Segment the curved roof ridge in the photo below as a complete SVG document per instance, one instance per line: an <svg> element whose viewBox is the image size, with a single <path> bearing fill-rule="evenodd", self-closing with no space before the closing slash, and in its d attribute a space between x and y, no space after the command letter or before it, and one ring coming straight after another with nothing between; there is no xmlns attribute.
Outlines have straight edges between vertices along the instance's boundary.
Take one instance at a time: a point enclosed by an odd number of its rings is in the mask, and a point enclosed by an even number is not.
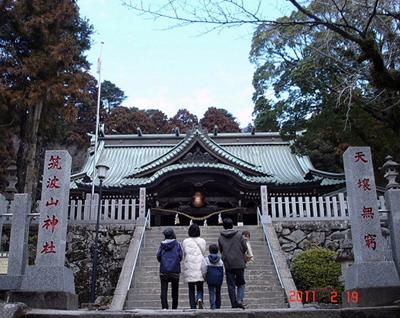
<svg viewBox="0 0 400 318"><path fill-rule="evenodd" d="M220 170L224 170L232 173L239 177L246 182L258 184L259 182L276 183L277 181L275 177L271 176L249 176L245 174L239 169L229 165L222 163L201 163L190 162L184 163L174 164L161 168L150 177L146 177L136 178L127 177L123 178L125 180L120 183L120 186L131 185L142 185L151 183L167 173L175 171L195 168L196 169L203 168L208 169L212 168Z"/></svg>
<svg viewBox="0 0 400 318"><path fill-rule="evenodd" d="M313 168L315 169L309 169L310 172L314 175L322 177L327 177L335 179L342 179L346 176L345 175L344 173L337 173L325 171L320 170Z"/></svg>
<svg viewBox="0 0 400 318"><path fill-rule="evenodd" d="M202 146L209 149L211 154L220 159L225 160L243 168L251 172L270 176L273 175L264 170L262 167L248 162L232 154L222 147L217 144L209 137L207 133L203 132L200 129L197 128L187 133L185 138L166 153L138 168L130 175L125 178L139 177L143 175L159 169L163 165L169 162L173 162L181 158L190 147L194 145L197 140L199 141Z"/></svg>

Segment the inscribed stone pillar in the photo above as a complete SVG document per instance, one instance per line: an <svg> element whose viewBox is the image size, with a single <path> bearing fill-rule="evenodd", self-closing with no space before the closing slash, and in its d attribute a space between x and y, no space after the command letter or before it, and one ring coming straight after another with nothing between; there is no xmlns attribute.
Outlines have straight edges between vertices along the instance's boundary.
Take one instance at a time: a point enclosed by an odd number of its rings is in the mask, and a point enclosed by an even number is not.
<svg viewBox="0 0 400 318"><path fill-rule="evenodd" d="M381 232L376 190L370 147L349 147L345 152L343 156L346 177L347 199L350 214L354 257L354 264L348 268L345 274L345 290L358 289L364 289L361 298L366 298L368 293L372 292L374 288L385 287L396 287L400 286L399 278L393 261L384 261L385 255L383 237Z"/></svg>
<svg viewBox="0 0 400 318"><path fill-rule="evenodd" d="M24 277L21 288L24 291L36 291L47 292L51 291L75 294L74 278L72 271L64 266L65 258L68 206L69 200L69 192L71 165L71 157L67 151L61 150L53 150L45 152L45 158L40 209L39 228L36 259L35 266L29 266Z"/></svg>
<svg viewBox="0 0 400 318"><path fill-rule="evenodd" d="M268 196L267 187L266 185L262 185L260 188L261 204L261 209L262 215L268 215Z"/></svg>
<svg viewBox="0 0 400 318"><path fill-rule="evenodd" d="M27 250L29 227L29 222L28 215L31 205L31 200L29 194L16 194L11 206L12 218L10 241L8 260L8 271L6 276L0 276L0 285L2 290L17 289L20 287L27 263Z"/></svg>
<svg viewBox="0 0 400 318"><path fill-rule="evenodd" d="M139 190L139 218L141 218L145 217L146 205L146 188L142 187Z"/></svg>
<svg viewBox="0 0 400 318"><path fill-rule="evenodd" d="M393 258L399 275L400 275L400 189L388 189L385 193L385 198L386 204L389 210L389 216L388 220L389 224L391 245Z"/></svg>

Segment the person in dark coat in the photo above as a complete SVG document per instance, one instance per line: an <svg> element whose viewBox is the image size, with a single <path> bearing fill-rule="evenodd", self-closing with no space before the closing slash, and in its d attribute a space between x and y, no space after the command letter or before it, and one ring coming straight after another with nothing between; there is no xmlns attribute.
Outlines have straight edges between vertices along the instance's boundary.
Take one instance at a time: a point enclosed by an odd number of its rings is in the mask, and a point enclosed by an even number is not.
<svg viewBox="0 0 400 318"><path fill-rule="evenodd" d="M229 218L225 218L223 221L223 226L224 230L220 232L220 236L218 240L218 243L225 269L228 292L232 308L244 308L243 304L239 300L244 298L245 285L244 272L245 266L246 268L245 255L247 248L246 243L241 233L237 230L233 230L233 221Z"/></svg>
<svg viewBox="0 0 400 318"><path fill-rule="evenodd" d="M157 259L160 263L160 270L161 292L160 296L162 309L168 309L168 283L171 282L172 294L172 309L177 309L178 305L179 289L179 278L181 271L180 263L182 259L183 255L181 244L177 241L173 228L168 228L163 231L165 239L161 243L157 253Z"/></svg>
<svg viewBox="0 0 400 318"><path fill-rule="evenodd" d="M214 244L210 244L209 249L210 254L204 258L202 265L202 273L204 278L207 282L208 286L210 302L210 309L220 309L221 305L221 288L223 280L224 270L224 266L220 256L218 254L218 245Z"/></svg>

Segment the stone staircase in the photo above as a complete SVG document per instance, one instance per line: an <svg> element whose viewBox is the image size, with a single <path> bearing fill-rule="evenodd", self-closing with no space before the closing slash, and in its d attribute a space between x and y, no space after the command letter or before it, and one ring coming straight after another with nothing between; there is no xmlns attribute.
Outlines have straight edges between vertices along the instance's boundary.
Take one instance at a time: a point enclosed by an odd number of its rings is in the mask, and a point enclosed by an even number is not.
<svg viewBox="0 0 400 318"><path fill-rule="evenodd" d="M284 308L288 306L286 305L284 291L280 285L273 262L264 239L262 227L254 226L246 226L238 228L240 231L247 230L251 233L251 243L254 255L255 262L249 265L245 271L246 288L245 303L249 309L270 308ZM165 227L154 227L146 231L144 247L141 252L138 267L135 271L134 278L125 303L125 309L161 309L160 296L159 264L155 256L161 241L164 237L162 233ZM215 226L209 226L207 227L201 227L201 237L205 239L207 243L206 255L208 255L208 245L211 243L217 243L219 234L223 227ZM188 291L187 283L185 283L181 274L179 292L179 309L189 308ZM225 278L224 279L221 295L222 299L222 308L231 308L227 290ZM176 226L174 229L178 240L181 242L188 237L187 232L188 226ZM204 285L204 296L205 308L209 308L209 296L206 282ZM169 285L169 296L168 300L170 308L172 303Z"/></svg>

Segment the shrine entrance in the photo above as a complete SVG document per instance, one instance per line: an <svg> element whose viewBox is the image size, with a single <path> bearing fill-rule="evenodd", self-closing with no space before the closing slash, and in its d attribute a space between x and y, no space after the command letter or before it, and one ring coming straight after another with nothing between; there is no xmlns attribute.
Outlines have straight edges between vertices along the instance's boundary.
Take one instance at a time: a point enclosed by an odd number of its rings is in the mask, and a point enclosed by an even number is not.
<svg viewBox="0 0 400 318"><path fill-rule="evenodd" d="M251 193L233 178L224 174L217 173L188 173L184 175L178 175L170 177L164 180L158 185L156 189L152 189L153 196L152 202L149 202L151 211L151 222L152 226L188 226L191 222L199 225L216 226L220 226L223 218L230 217L234 222L234 224L242 223L246 225L253 225L257 224L257 208L259 200L256 195L259 193L259 188L251 189Z"/></svg>

